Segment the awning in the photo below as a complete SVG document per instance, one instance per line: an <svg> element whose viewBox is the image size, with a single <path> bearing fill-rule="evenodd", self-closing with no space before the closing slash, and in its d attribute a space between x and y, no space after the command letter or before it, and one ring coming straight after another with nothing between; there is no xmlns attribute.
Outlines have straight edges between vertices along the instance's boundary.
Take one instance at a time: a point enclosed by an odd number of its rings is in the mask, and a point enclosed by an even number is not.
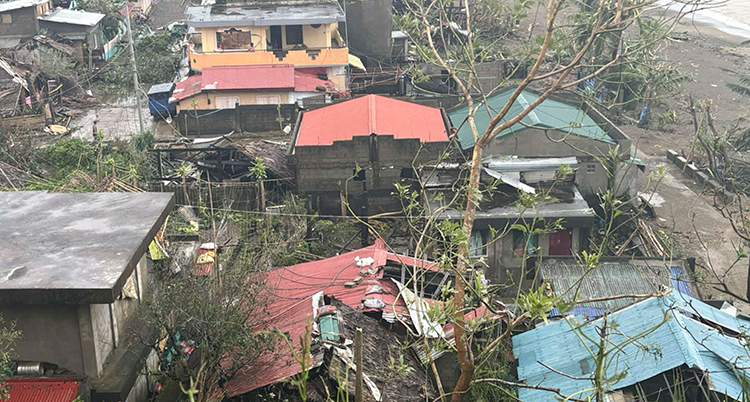
<svg viewBox="0 0 750 402"><path fill-rule="evenodd" d="M348 64L351 66L366 72L366 69L363 63L360 58L349 53L348 58Z"/></svg>

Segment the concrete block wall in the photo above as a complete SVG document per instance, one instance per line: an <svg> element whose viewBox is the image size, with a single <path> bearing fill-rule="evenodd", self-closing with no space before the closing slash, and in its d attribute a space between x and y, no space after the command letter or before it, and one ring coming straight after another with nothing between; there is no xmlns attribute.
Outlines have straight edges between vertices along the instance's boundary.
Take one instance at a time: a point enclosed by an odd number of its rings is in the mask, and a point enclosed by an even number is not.
<svg viewBox="0 0 750 402"><path fill-rule="evenodd" d="M354 175L357 166L363 169L368 191L369 213L400 210L401 206L400 202L390 194L395 191L394 184L402 179L402 169L412 169L412 163L420 164L435 160L448 146L449 142L420 143L419 139L394 139L392 135L379 135L372 141L377 141L377 158L371 161L371 136L357 136L347 141L335 141L332 145L295 147L289 158L290 166L295 172L296 188L300 195L313 197L312 204L317 205L320 212L337 213L341 211L340 199L342 192L348 194L350 204L359 206L363 190L361 181L350 180Z"/></svg>
<svg viewBox="0 0 750 402"><path fill-rule="evenodd" d="M232 131L241 132L258 132L279 131L285 126L294 122L297 112L297 104L285 104L283 105L242 105L234 109L210 110L182 110L177 117L178 129L182 135L189 136L219 135L228 133Z"/></svg>
<svg viewBox="0 0 750 402"><path fill-rule="evenodd" d="M688 163L686 159L673 150L668 150L666 155L668 160L674 164L678 169L686 175L694 180L703 187L715 192L721 201L725 203L731 202L735 195L734 193L728 190L722 185L715 180L708 174L702 171L692 163Z"/></svg>

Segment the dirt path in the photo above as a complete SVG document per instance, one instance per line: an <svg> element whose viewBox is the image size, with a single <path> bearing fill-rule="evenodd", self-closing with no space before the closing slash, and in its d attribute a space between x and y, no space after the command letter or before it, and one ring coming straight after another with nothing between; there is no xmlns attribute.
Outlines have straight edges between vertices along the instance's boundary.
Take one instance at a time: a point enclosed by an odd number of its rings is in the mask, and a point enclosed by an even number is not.
<svg viewBox="0 0 750 402"><path fill-rule="evenodd" d="M657 188L652 201L656 215L655 225L674 242L672 246L675 255L685 257L696 257L698 287L702 297L708 299L732 299L707 283L715 280L707 270L713 267L720 276L735 262L737 254L735 249L740 240L722 216L713 206L712 196L702 193L695 182L684 176L680 170L661 156L650 156L640 152L638 156L646 162L648 171L654 171L664 167L668 172ZM747 267L748 262L746 258L733 268L726 277L726 281L732 291L744 296L748 272ZM750 312L750 305L740 305L732 301L745 313ZM644 174L640 186L645 189L647 180Z"/></svg>

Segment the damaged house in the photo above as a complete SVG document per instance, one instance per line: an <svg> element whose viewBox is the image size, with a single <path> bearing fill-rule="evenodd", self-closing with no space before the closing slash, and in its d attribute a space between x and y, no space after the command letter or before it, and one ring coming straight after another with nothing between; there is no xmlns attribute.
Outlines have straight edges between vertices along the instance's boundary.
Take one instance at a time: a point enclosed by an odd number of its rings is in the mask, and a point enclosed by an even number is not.
<svg viewBox="0 0 750 402"><path fill-rule="evenodd" d="M144 402L150 392L145 363L154 352L149 346L134 342L126 329L150 289L150 267L145 254L147 247L165 221L174 204L172 194L134 193L57 193L16 191L0 193L0 235L5 245L0 251L0 312L6 321L15 323L22 336L16 343L14 357L17 364L9 383L25 387L17 390L20 400L47 401L52 392L65 390L73 396L80 395L83 400Z"/></svg>
<svg viewBox="0 0 750 402"><path fill-rule="evenodd" d="M337 371L340 377L345 376L344 366L353 371L352 344L354 328L364 327L365 373L365 400L372 401L386 400L419 401L435 393L424 381L425 374L417 359L401 348L396 333L404 333L403 324L414 326L416 331L442 331L442 328L427 327L427 315L414 310L413 303L404 291L399 280L413 270L435 273L433 284L424 288L433 294L437 291L437 285L444 275L434 263L391 253L380 240L373 245L329 258L272 270L267 273L266 280L270 297L268 325L287 334L295 350L299 351L307 323L313 323L311 355L312 371L308 380L308 395L315 394L325 400L324 383L330 389L336 389ZM275 351L264 355L251 367L245 367L230 375L225 387L229 397L250 396L253 391L279 382L302 371L300 364L291 356L286 344L282 342ZM405 364L411 367L409 374L399 379L389 379L384 366L389 352L396 358L403 353ZM350 396L354 394L352 380L355 374L349 373ZM398 383L409 387L393 386Z"/></svg>
<svg viewBox="0 0 750 402"><path fill-rule="evenodd" d="M672 291L664 297L652 297L591 322L580 316L571 316L513 337L513 355L518 361L518 380L540 388L518 388L518 398L526 402L554 400L556 396L543 388L559 390L560 394L581 399L592 398L593 381L602 334L606 334L604 380L608 390L607 401L665 401L682 400L699 402L747 400L748 358L744 335L750 327L750 319L736 315L736 309L718 309L682 293ZM550 348L539 345L555 345Z"/></svg>
<svg viewBox="0 0 750 402"><path fill-rule="evenodd" d="M485 149L485 155L514 155L525 158L576 157L578 162L579 171L576 177L576 183L584 197L607 191L609 184L607 174L599 159L617 147L619 153L614 184L618 195L627 194L637 176L640 162L631 156L631 140L617 127L598 111L581 100L550 97L542 102L518 123L498 133ZM466 119L469 108L465 106L451 111L449 115L454 126L458 128L458 139L463 150L467 151L474 147L474 138ZM539 98L539 94L529 90L524 90L512 105L506 116L509 118L515 116ZM487 99L487 106L494 113L498 113L508 101L515 88L509 88ZM480 134L488 127L491 117L481 105L475 114L475 123Z"/></svg>
<svg viewBox="0 0 750 402"><path fill-rule="evenodd" d="M484 195L479 204L470 243L470 255L474 261L482 260L487 278L493 282L509 287L514 296L519 282L527 288L531 287L534 276L534 262L540 256L569 256L586 249L589 232L594 225L596 215L584 199L576 184L577 158L546 158L490 157L483 160L482 184L489 193ZM424 194L424 202L429 211L439 211L438 219L461 220L463 215L462 203L450 204L462 182L468 179L468 166L464 164L444 163L423 168L420 173ZM521 230L511 229L514 224L537 228L559 220L563 228L553 233L535 234L527 238ZM519 202L521 196L548 195L548 200L536 199L534 204L521 208ZM491 228L498 234L505 233L502 238L493 241ZM566 166L573 170L561 175L561 166ZM526 272L521 271L526 260Z"/></svg>
<svg viewBox="0 0 750 402"><path fill-rule="evenodd" d="M100 60L104 60L103 47L106 42L101 27L101 22L105 15L103 14L74 10L62 9L56 9L38 18L40 27L52 32L66 39L71 41L76 51L76 58L79 63L87 63L89 70L93 69L94 57Z"/></svg>
<svg viewBox="0 0 750 402"><path fill-rule="evenodd" d="M331 80L336 91L343 92L347 90L347 67L349 63L349 54L347 46L339 32L339 22L345 22L345 15L341 6L336 0L280 0L264 1L204 0L200 6L187 7L185 19L191 33L188 53L191 69L197 72L210 67L285 64L314 75L324 74Z"/></svg>
<svg viewBox="0 0 750 402"><path fill-rule="evenodd" d="M430 161L436 161L448 150L450 125L444 110L376 95L368 95L299 114L295 129L293 140L288 152L288 164L295 174L295 185L300 195L310 199L312 207L324 214L349 214L346 203L356 214L372 214L402 210L401 201L392 195L395 183L414 178L414 168Z"/></svg>
<svg viewBox="0 0 750 402"><path fill-rule="evenodd" d="M29 39L36 36L41 26L39 19L41 18L52 9L52 2L49 0L15 0L11 1L0 2L0 48L12 48L18 45L22 39Z"/></svg>

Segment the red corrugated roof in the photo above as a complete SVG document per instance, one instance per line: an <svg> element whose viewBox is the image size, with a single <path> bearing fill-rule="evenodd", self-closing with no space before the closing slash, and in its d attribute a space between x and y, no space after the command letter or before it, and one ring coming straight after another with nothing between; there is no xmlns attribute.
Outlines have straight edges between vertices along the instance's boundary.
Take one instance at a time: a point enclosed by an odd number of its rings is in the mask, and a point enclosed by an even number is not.
<svg viewBox="0 0 750 402"><path fill-rule="evenodd" d="M228 66L208 67L203 69L202 73L185 78L176 84L170 102L175 102L195 95L203 91L240 90L270 90L274 89L285 90L292 90L300 92L319 92L316 87L324 87L328 91L334 91L334 84L329 80L323 80L319 78L317 69L309 69L295 70L294 65L250 65L246 66Z"/></svg>
<svg viewBox="0 0 750 402"><path fill-rule="evenodd" d="M169 100L170 104L171 103L190 97L197 94L201 92L202 76L198 74L183 79L176 84L172 95Z"/></svg>
<svg viewBox="0 0 750 402"><path fill-rule="evenodd" d="M76 398L81 381L77 379L39 378L15 378L5 380L5 384L10 386L9 393L9 399L2 402L70 402Z"/></svg>
<svg viewBox="0 0 750 402"><path fill-rule="evenodd" d="M335 87L332 81L320 79L317 71L306 71L310 69L298 69L294 71L295 81L295 85L294 90L300 92L320 92L317 87L322 87L326 89L325 93L335 91Z"/></svg>
<svg viewBox="0 0 750 402"><path fill-rule="evenodd" d="M353 136L360 136L373 134L384 135L392 135L397 139L415 138L425 142L433 142L448 141L448 133L440 109L377 95L368 95L363 97L354 99L303 113L296 142L296 146L332 145L334 141L351 140Z"/></svg>
<svg viewBox="0 0 750 402"><path fill-rule="evenodd" d="M386 306L384 311L401 315L406 319L410 315L402 298L398 297L399 292L397 286L389 279L384 279L382 267L390 261L431 270L439 270L436 263L398 255L388 252L382 241L378 240L374 245L333 257L273 270L268 273L266 281L272 302L267 309L271 316L267 321L273 327L289 333L296 349L300 345L300 336L304 334L308 317L313 315L312 296L319 292L329 296L333 296L355 309L362 311L367 311L362 305L362 298L370 297L382 300ZM231 397L249 392L253 390L276 382L300 372L300 367L289 354L286 344L281 344L281 349L263 356L256 364L238 371L226 384L227 393ZM362 259L371 258L375 261L370 266L358 267L355 257ZM366 294L374 285L379 285L386 292ZM346 282L351 282L358 276L363 279L353 287L346 287ZM367 273L368 268L376 272L372 274Z"/></svg>
<svg viewBox="0 0 750 402"><path fill-rule="evenodd" d="M202 90L249 90L272 89L283 89L294 88L294 65L281 64L279 65L260 65L238 66L222 66L205 68L202 72Z"/></svg>

